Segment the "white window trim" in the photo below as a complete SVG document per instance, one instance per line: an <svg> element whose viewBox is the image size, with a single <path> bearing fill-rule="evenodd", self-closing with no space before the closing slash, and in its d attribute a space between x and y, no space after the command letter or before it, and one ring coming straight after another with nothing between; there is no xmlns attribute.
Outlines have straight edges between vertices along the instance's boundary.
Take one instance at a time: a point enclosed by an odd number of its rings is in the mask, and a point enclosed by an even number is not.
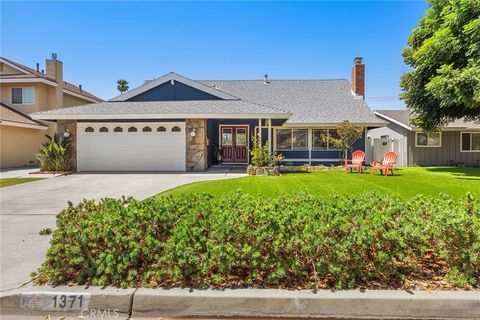
<svg viewBox="0 0 480 320"><path fill-rule="evenodd" d="M12 87L10 91L11 97L11 104L16 105L35 105L36 101L36 88L34 87ZM23 100L23 90L25 89L33 89L33 103L24 103ZM14 103L13 100L13 89L22 89L22 103Z"/></svg>
<svg viewBox="0 0 480 320"><path fill-rule="evenodd" d="M465 134L469 134L470 136L470 148L472 148L472 134L480 134L480 132L460 132L460 152L463 153L476 153L480 152L480 150L463 150L462 147L462 135Z"/></svg>
<svg viewBox="0 0 480 320"><path fill-rule="evenodd" d="M428 145L428 135L430 134L429 132L417 131L415 133L415 147L424 148L434 148L441 147L442 145L442 132L431 132L434 133L439 133L439 137L440 137L439 141L439 145ZM426 134L427 136L427 145L418 145L418 141L417 136L419 133L422 134Z"/></svg>
<svg viewBox="0 0 480 320"><path fill-rule="evenodd" d="M274 137L274 147L276 151L309 151L309 137L310 137L308 128L287 128L277 127L279 128L275 128ZM291 141L292 141L290 149L279 149L277 146L277 130L290 130L291 134ZM293 130L306 130L307 132L307 146L304 148L293 148Z"/></svg>

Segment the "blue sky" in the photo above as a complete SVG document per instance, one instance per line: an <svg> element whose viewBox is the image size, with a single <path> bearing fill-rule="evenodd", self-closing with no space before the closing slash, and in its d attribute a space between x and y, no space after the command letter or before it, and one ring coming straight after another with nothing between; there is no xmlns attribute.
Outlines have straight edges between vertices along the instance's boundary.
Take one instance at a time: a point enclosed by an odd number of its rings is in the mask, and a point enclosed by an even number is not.
<svg viewBox="0 0 480 320"><path fill-rule="evenodd" d="M131 88L141 84L144 80L158 77L170 71L195 79L261 79L266 72L271 79L349 79L354 56L364 56L367 71L366 90L367 101L373 109L404 107L399 98L399 76L409 68L402 62L401 52L410 33L427 8L425 1L245 2L63 2L11 2L1 1L1 55L32 67L39 61L42 65L51 52L56 52L64 64L64 79L75 84L83 84L85 89L105 99L118 95L116 80L123 78L128 80Z"/></svg>

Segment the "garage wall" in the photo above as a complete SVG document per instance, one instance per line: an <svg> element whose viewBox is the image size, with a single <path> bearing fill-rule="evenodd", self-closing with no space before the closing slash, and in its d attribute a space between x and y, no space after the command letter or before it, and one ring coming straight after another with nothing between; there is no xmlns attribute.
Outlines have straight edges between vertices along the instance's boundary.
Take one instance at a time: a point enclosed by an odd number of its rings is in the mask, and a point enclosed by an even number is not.
<svg viewBox="0 0 480 320"><path fill-rule="evenodd" d="M203 171L208 168L207 131L207 119L186 119L186 171ZM192 135L193 130L195 130L195 135Z"/></svg>
<svg viewBox="0 0 480 320"><path fill-rule="evenodd" d="M52 135L55 132L56 128L55 124L51 124L48 130L44 130L18 127L14 126L0 125L0 168L9 168L33 166L39 165L35 157L35 153L37 153L42 143L46 141L46 134Z"/></svg>

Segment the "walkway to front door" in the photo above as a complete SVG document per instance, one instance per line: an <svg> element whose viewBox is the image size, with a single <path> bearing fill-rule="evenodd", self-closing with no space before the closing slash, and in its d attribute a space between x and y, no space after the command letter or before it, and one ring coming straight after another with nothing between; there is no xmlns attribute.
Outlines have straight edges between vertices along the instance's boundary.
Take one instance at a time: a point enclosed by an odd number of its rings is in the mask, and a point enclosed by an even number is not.
<svg viewBox="0 0 480 320"><path fill-rule="evenodd" d="M248 134L248 126L244 125L220 125L220 137L222 152L222 159L223 163L248 163L248 143L249 139Z"/></svg>

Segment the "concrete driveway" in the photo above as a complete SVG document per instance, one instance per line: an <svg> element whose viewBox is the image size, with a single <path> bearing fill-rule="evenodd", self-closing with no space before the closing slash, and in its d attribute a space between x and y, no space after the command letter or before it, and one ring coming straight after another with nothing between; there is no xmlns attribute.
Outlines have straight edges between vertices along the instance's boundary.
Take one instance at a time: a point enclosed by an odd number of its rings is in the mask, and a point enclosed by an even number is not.
<svg viewBox="0 0 480 320"><path fill-rule="evenodd" d="M36 270L44 260L45 254L49 246L50 236L41 236L37 233L44 228L55 228L55 215L66 206L68 200L76 203L84 199L100 199L106 197L132 196L138 199L143 199L169 189L185 184L200 181L225 179L245 176L244 170L230 170L230 168L220 168L201 173L104 173L76 174L16 185L0 189L0 245L1 249L0 284L0 291L6 291L26 285L30 282L30 273Z"/></svg>

